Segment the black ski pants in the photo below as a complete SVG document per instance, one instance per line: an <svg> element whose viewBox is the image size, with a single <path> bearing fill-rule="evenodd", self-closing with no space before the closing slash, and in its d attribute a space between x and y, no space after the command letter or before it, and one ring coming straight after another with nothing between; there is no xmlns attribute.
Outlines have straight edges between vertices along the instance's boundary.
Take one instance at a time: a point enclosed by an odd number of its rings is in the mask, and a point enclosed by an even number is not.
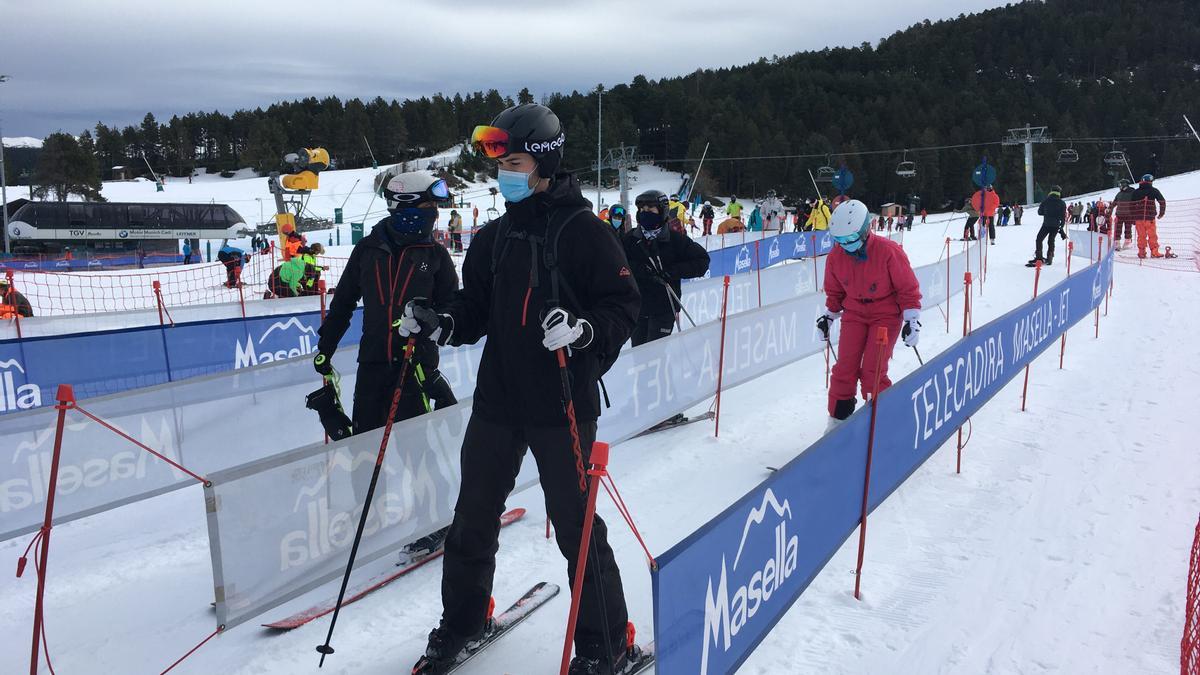
<svg viewBox="0 0 1200 675"><path fill-rule="evenodd" d="M1052 225L1043 225L1039 230L1036 240L1035 255L1035 260L1044 260L1053 258L1055 249L1055 240L1059 233L1059 227ZM1047 258L1043 258L1043 242L1046 241Z"/></svg>
<svg viewBox="0 0 1200 675"><path fill-rule="evenodd" d="M559 550L568 562L568 577L573 584L586 507L586 495L582 492L568 427L523 427L497 424L472 415L467 427L461 453L462 481L455 513L445 545L442 586L443 623L456 634L470 636L482 631L492 590L501 517L507 497L513 489L527 447L536 461L548 515L552 521ZM574 639L576 654L606 661L624 650L627 613L620 573L607 539L606 525L597 514L583 585L580 610ZM596 432L595 421L577 424L586 467Z"/></svg>
<svg viewBox="0 0 1200 675"><path fill-rule="evenodd" d="M630 338L633 347L662 338L671 334L675 326L675 316L671 314L657 314L646 316L639 316Z"/></svg>
<svg viewBox="0 0 1200 675"><path fill-rule="evenodd" d="M976 240L975 225L979 219L978 216L968 216L964 229L963 240Z"/></svg>
<svg viewBox="0 0 1200 675"><path fill-rule="evenodd" d="M979 221L980 233L980 237L982 238L986 229L987 234L991 241L995 241L996 237L996 231L995 216L982 216Z"/></svg>
<svg viewBox="0 0 1200 675"><path fill-rule="evenodd" d="M400 372L401 364L389 366L385 363L374 363L366 362L359 364L354 390L353 412L352 417L355 433L361 433L384 426L391 403ZM428 411L413 369L410 369L394 419L400 421L416 417Z"/></svg>

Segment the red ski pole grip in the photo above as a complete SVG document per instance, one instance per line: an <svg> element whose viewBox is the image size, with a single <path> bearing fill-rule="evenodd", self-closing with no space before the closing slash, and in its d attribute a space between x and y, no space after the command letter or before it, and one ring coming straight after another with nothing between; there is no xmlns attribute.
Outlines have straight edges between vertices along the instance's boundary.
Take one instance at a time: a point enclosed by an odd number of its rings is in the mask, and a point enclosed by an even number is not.
<svg viewBox="0 0 1200 675"><path fill-rule="evenodd" d="M597 441L593 443L590 459L591 464L602 469L608 465L610 445L605 442Z"/></svg>

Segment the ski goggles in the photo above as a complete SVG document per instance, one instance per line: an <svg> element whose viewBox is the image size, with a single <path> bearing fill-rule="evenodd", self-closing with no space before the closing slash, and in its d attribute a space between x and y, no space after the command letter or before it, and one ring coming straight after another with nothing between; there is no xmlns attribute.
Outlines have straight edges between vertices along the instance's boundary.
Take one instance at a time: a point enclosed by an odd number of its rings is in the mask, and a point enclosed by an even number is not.
<svg viewBox="0 0 1200 675"><path fill-rule="evenodd" d="M860 233L852 233L854 234L843 236L833 236L834 241L843 247L852 247L857 242L861 241L862 238Z"/></svg>
<svg viewBox="0 0 1200 675"><path fill-rule="evenodd" d="M443 179L439 179L421 192L393 192L385 186L384 195L389 202L395 202L395 207L413 205L426 202L442 202L450 198L450 192L447 182Z"/></svg>
<svg viewBox="0 0 1200 675"><path fill-rule="evenodd" d="M474 129L471 139L471 145L476 152L493 160L509 154L512 140L508 131L497 127L486 125L479 125Z"/></svg>

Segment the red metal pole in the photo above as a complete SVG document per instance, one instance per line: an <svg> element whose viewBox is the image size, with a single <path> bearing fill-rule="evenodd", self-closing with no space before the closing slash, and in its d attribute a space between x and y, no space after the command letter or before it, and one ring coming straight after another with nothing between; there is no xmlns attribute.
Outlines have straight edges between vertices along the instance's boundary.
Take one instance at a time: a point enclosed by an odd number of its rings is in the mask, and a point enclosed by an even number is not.
<svg viewBox="0 0 1200 675"><path fill-rule="evenodd" d="M36 570L38 578L35 605L30 668L30 675L37 675L40 640L43 622L44 598L47 572L48 556L58 476L66 414L67 410L74 406L75 399L71 385L59 384L56 396L58 403L54 406L58 412L54 445L47 492L44 520L40 533L40 561Z"/></svg>
<svg viewBox="0 0 1200 675"><path fill-rule="evenodd" d="M972 273L968 270L964 275L964 312L963 335L965 338L969 333L969 321L971 309L970 303L972 288ZM967 258L969 261L969 254Z"/></svg>
<svg viewBox="0 0 1200 675"><path fill-rule="evenodd" d="M860 588L861 584L861 573L864 559L868 509L869 505L869 491L876 421L879 377L883 361L882 357L886 350L888 342L888 335L886 327L879 327L877 334L877 340L876 379L870 400L871 412L864 481L862 508L860 522L860 535L856 571L856 575L854 595L856 599L861 600Z"/></svg>
<svg viewBox="0 0 1200 675"><path fill-rule="evenodd" d="M983 291L984 281L983 277L984 261L984 249L985 245L983 236L979 238L979 265L978 269L979 275L981 298L983 295Z"/></svg>
<svg viewBox="0 0 1200 675"><path fill-rule="evenodd" d="M1028 385L1030 368L1031 364L1027 364L1024 375L1024 382L1022 396L1022 402L1021 411L1026 411L1027 389ZM1041 261L1038 261L1035 271L1035 281L1033 294L1033 298L1036 299L1038 291L1038 286L1042 265Z"/></svg>
<svg viewBox="0 0 1200 675"><path fill-rule="evenodd" d="M325 279L321 279L317 281L320 298L320 316L323 323L326 313L326 297L327 289Z"/></svg>
<svg viewBox="0 0 1200 675"><path fill-rule="evenodd" d="M1059 368L1063 370L1064 363L1066 339L1067 335L1065 330L1061 338L1060 349L1060 361ZM1073 242L1068 241L1067 250L1068 252L1066 270L1068 279L1070 276L1071 260L1073 248Z"/></svg>
<svg viewBox="0 0 1200 675"><path fill-rule="evenodd" d="M571 603L560 670L560 675L566 675L569 667L583 584L586 571L586 563L594 521L598 488L601 477L607 475L606 468L608 462L609 448L608 443L594 442L590 459L591 467L587 473L590 479L581 543L577 559L575 578L572 587Z"/></svg>
<svg viewBox="0 0 1200 675"><path fill-rule="evenodd" d="M163 317L163 301L161 295L161 288L159 280L153 280L152 285L153 291L155 295L158 312L158 317L160 321L160 326L164 326Z"/></svg>
<svg viewBox="0 0 1200 675"><path fill-rule="evenodd" d="M757 277L758 303L758 307L762 308L761 277L760 244L761 240L755 240L755 262Z"/></svg>
<svg viewBox="0 0 1200 675"><path fill-rule="evenodd" d="M719 364L717 380L715 424L714 431L714 438L719 436L720 407L723 375L724 346L726 333L728 292L729 284L729 276L725 274L723 285L723 302L721 316L721 332L719 354Z"/></svg>

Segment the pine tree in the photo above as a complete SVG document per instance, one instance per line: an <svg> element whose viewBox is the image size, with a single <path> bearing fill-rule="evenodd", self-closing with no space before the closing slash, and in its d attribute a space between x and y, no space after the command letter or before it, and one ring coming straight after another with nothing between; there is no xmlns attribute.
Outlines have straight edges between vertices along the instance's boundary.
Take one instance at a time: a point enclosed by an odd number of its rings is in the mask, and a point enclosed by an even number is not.
<svg viewBox="0 0 1200 675"><path fill-rule="evenodd" d="M34 181L39 187L35 189L35 195L42 200L51 195L56 201L63 202L72 194L78 195L89 201L105 201L100 193L102 187L99 168L95 155L88 151L74 136L61 132L48 135L44 141L35 172ZM86 144L90 145L90 134L86 134Z"/></svg>

